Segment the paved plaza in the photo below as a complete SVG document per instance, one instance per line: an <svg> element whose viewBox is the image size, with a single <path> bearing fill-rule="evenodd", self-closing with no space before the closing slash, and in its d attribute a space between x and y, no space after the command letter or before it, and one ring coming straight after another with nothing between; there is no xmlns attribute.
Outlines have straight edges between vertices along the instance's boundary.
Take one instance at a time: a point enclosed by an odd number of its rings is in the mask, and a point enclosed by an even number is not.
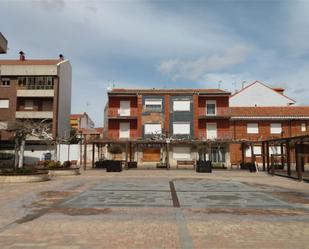
<svg viewBox="0 0 309 249"><path fill-rule="evenodd" d="M262 172L253 174L241 171L216 171L211 174L201 174L188 170L131 170L118 173L107 173L102 170L88 170L79 176L59 177L47 182L38 183L0 184L0 248L16 249L21 248L75 249L88 248L254 248L309 248L309 184L279 177L272 177Z"/></svg>

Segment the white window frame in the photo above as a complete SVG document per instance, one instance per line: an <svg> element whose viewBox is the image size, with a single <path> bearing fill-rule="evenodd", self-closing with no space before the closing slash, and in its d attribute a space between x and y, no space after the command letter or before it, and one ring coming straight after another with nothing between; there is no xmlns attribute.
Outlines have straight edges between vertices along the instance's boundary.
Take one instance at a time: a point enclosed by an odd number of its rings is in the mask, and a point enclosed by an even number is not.
<svg viewBox="0 0 309 249"><path fill-rule="evenodd" d="M301 123L301 130L302 132L306 132L307 130L307 124L305 123Z"/></svg>
<svg viewBox="0 0 309 249"><path fill-rule="evenodd" d="M191 127L191 126L190 122L174 122L173 125L173 135L190 135ZM185 125L183 124L188 125L189 125L189 130L187 134L187 130L181 129L181 132L175 133L176 127L174 126L181 125Z"/></svg>
<svg viewBox="0 0 309 249"><path fill-rule="evenodd" d="M9 101L10 103L9 99L0 99L0 109L8 109L9 107Z"/></svg>
<svg viewBox="0 0 309 249"><path fill-rule="evenodd" d="M145 135L158 134L162 134L162 127L161 123L146 123L144 126L144 133ZM160 126L160 128L158 127L156 129L152 129L150 130L154 130L154 132L151 132L147 131L147 127L150 126L148 127L152 126Z"/></svg>
<svg viewBox="0 0 309 249"><path fill-rule="evenodd" d="M191 109L190 104L191 106L191 102L188 98L188 100L173 100L173 111L190 111Z"/></svg>
<svg viewBox="0 0 309 249"><path fill-rule="evenodd" d="M247 123L247 134L259 134L259 124L257 123ZM253 126L255 127L252 127Z"/></svg>
<svg viewBox="0 0 309 249"><path fill-rule="evenodd" d="M205 111L207 116L213 116L217 115L217 104L216 100L206 100L206 110ZM208 106L207 108L208 104L212 104L213 105L214 103L215 107L215 113L214 114L210 113L208 113Z"/></svg>
<svg viewBox="0 0 309 249"><path fill-rule="evenodd" d="M145 99L145 109L147 110L154 111L162 111L162 99ZM155 109L155 110L150 109L152 108L147 108L147 105L160 106L160 109L158 106L158 110Z"/></svg>
<svg viewBox="0 0 309 249"><path fill-rule="evenodd" d="M217 123L206 123L206 135L207 139L217 139L218 135ZM215 128L216 134L214 135L209 134L209 130L208 126L209 128L211 125L215 125Z"/></svg>
<svg viewBox="0 0 309 249"><path fill-rule="evenodd" d="M281 134L282 132L282 124L280 123L271 123L270 126L270 134Z"/></svg>
<svg viewBox="0 0 309 249"><path fill-rule="evenodd" d="M131 112L131 101L129 100L121 100L119 106L120 104L119 111L119 115L122 116L130 116ZM129 105L124 107L127 107L125 108L123 107L122 103L129 103Z"/></svg>
<svg viewBox="0 0 309 249"><path fill-rule="evenodd" d="M120 122L119 127L119 138L130 138L130 123L128 122ZM125 132L127 133L125 133L121 131L121 125L123 124L128 124L128 130ZM123 134L126 134L124 137Z"/></svg>
<svg viewBox="0 0 309 249"><path fill-rule="evenodd" d="M173 147L173 159L178 160L191 160L191 148L189 147L180 147L176 146L178 147ZM182 153L181 150L184 150Z"/></svg>
<svg viewBox="0 0 309 249"><path fill-rule="evenodd" d="M0 121L0 130L6 130L8 127L8 121Z"/></svg>

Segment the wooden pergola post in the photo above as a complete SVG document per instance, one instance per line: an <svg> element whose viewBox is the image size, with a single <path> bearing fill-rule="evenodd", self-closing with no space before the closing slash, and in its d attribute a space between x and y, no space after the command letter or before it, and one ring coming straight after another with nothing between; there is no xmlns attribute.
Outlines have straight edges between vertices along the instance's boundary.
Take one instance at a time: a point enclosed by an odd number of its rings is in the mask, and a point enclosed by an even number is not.
<svg viewBox="0 0 309 249"><path fill-rule="evenodd" d="M169 156L169 143L166 143L166 161L167 169L171 168L170 167Z"/></svg>
<svg viewBox="0 0 309 249"><path fill-rule="evenodd" d="M265 165L266 167L265 162L265 142L262 142L262 156L263 170L264 172L266 170Z"/></svg>
<svg viewBox="0 0 309 249"><path fill-rule="evenodd" d="M283 153L284 149L283 142L280 143L281 155L281 164L284 169L284 160L285 162L284 157L284 151Z"/></svg>
<svg viewBox="0 0 309 249"><path fill-rule="evenodd" d="M95 164L94 160L95 156L95 143L92 143L92 168L94 168Z"/></svg>
<svg viewBox="0 0 309 249"><path fill-rule="evenodd" d="M269 159L269 143L267 140L266 145L266 159L267 167L267 171L268 173L270 168L269 167L269 162L270 164Z"/></svg>
<svg viewBox="0 0 309 249"><path fill-rule="evenodd" d="M125 169L128 169L128 154L129 150L128 152L129 146L129 141L127 141L125 145L125 151L126 149L125 154Z"/></svg>
<svg viewBox="0 0 309 249"><path fill-rule="evenodd" d="M295 153L296 165L296 169L299 182L300 181L302 181L302 176L301 167L300 163L301 165L301 157L300 148L300 144L296 143L295 148Z"/></svg>
<svg viewBox="0 0 309 249"><path fill-rule="evenodd" d="M251 162L253 165L254 161L254 150L253 143L250 143L251 155Z"/></svg>
<svg viewBox="0 0 309 249"><path fill-rule="evenodd" d="M241 145L242 155L242 165L244 165L245 161L245 145L242 141Z"/></svg>
<svg viewBox="0 0 309 249"><path fill-rule="evenodd" d="M84 163L84 170L86 170L87 164L87 141L85 136L84 141L84 161L83 159Z"/></svg>
<svg viewBox="0 0 309 249"><path fill-rule="evenodd" d="M290 152L290 145L289 140L286 140L286 155L287 169L287 173L290 177L291 173L291 167Z"/></svg>

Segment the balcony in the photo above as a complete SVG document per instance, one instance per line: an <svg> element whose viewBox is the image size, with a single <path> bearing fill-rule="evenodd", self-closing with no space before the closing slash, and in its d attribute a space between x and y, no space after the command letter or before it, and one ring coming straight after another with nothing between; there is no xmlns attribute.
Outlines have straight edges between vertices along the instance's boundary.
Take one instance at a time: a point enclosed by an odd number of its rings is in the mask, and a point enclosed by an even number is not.
<svg viewBox="0 0 309 249"><path fill-rule="evenodd" d="M53 117L53 112L51 111L16 111L16 118L25 119L52 119Z"/></svg>
<svg viewBox="0 0 309 249"><path fill-rule="evenodd" d="M126 119L136 119L137 117L137 108L131 108L130 111L130 115L124 115L120 113L120 109L118 108L109 108L108 111L108 118Z"/></svg>
<svg viewBox="0 0 309 249"><path fill-rule="evenodd" d="M54 92L53 85L19 85L17 89L17 97L54 97Z"/></svg>
<svg viewBox="0 0 309 249"><path fill-rule="evenodd" d="M216 113L214 114L206 114L206 108L199 108L199 119L217 119L226 118L230 118L231 114L230 113L230 109L226 107L222 108L218 107L220 108L216 108Z"/></svg>

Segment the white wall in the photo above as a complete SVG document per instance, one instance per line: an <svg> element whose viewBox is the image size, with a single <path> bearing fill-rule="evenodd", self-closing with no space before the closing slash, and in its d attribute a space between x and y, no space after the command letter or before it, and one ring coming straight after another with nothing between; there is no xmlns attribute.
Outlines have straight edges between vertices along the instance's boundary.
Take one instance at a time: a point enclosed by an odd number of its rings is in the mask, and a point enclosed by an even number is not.
<svg viewBox="0 0 309 249"><path fill-rule="evenodd" d="M58 104L59 102L58 113L58 135L59 137L63 137L68 134L71 128L70 124L71 102L71 91L72 71L70 63L68 60L67 60L60 62L58 67L59 85L59 94L58 99L59 97Z"/></svg>
<svg viewBox="0 0 309 249"><path fill-rule="evenodd" d="M53 75L57 75L57 66L55 65L0 65L0 69L1 75L12 76L33 76L37 75L38 76L42 76L46 75L48 76Z"/></svg>
<svg viewBox="0 0 309 249"><path fill-rule="evenodd" d="M281 94L276 92L273 90L262 84L258 82L256 82L247 88L243 90L235 95L231 97L230 96L229 105L231 107L242 107L248 106L246 107L255 106L285 106L289 105L292 101Z"/></svg>

